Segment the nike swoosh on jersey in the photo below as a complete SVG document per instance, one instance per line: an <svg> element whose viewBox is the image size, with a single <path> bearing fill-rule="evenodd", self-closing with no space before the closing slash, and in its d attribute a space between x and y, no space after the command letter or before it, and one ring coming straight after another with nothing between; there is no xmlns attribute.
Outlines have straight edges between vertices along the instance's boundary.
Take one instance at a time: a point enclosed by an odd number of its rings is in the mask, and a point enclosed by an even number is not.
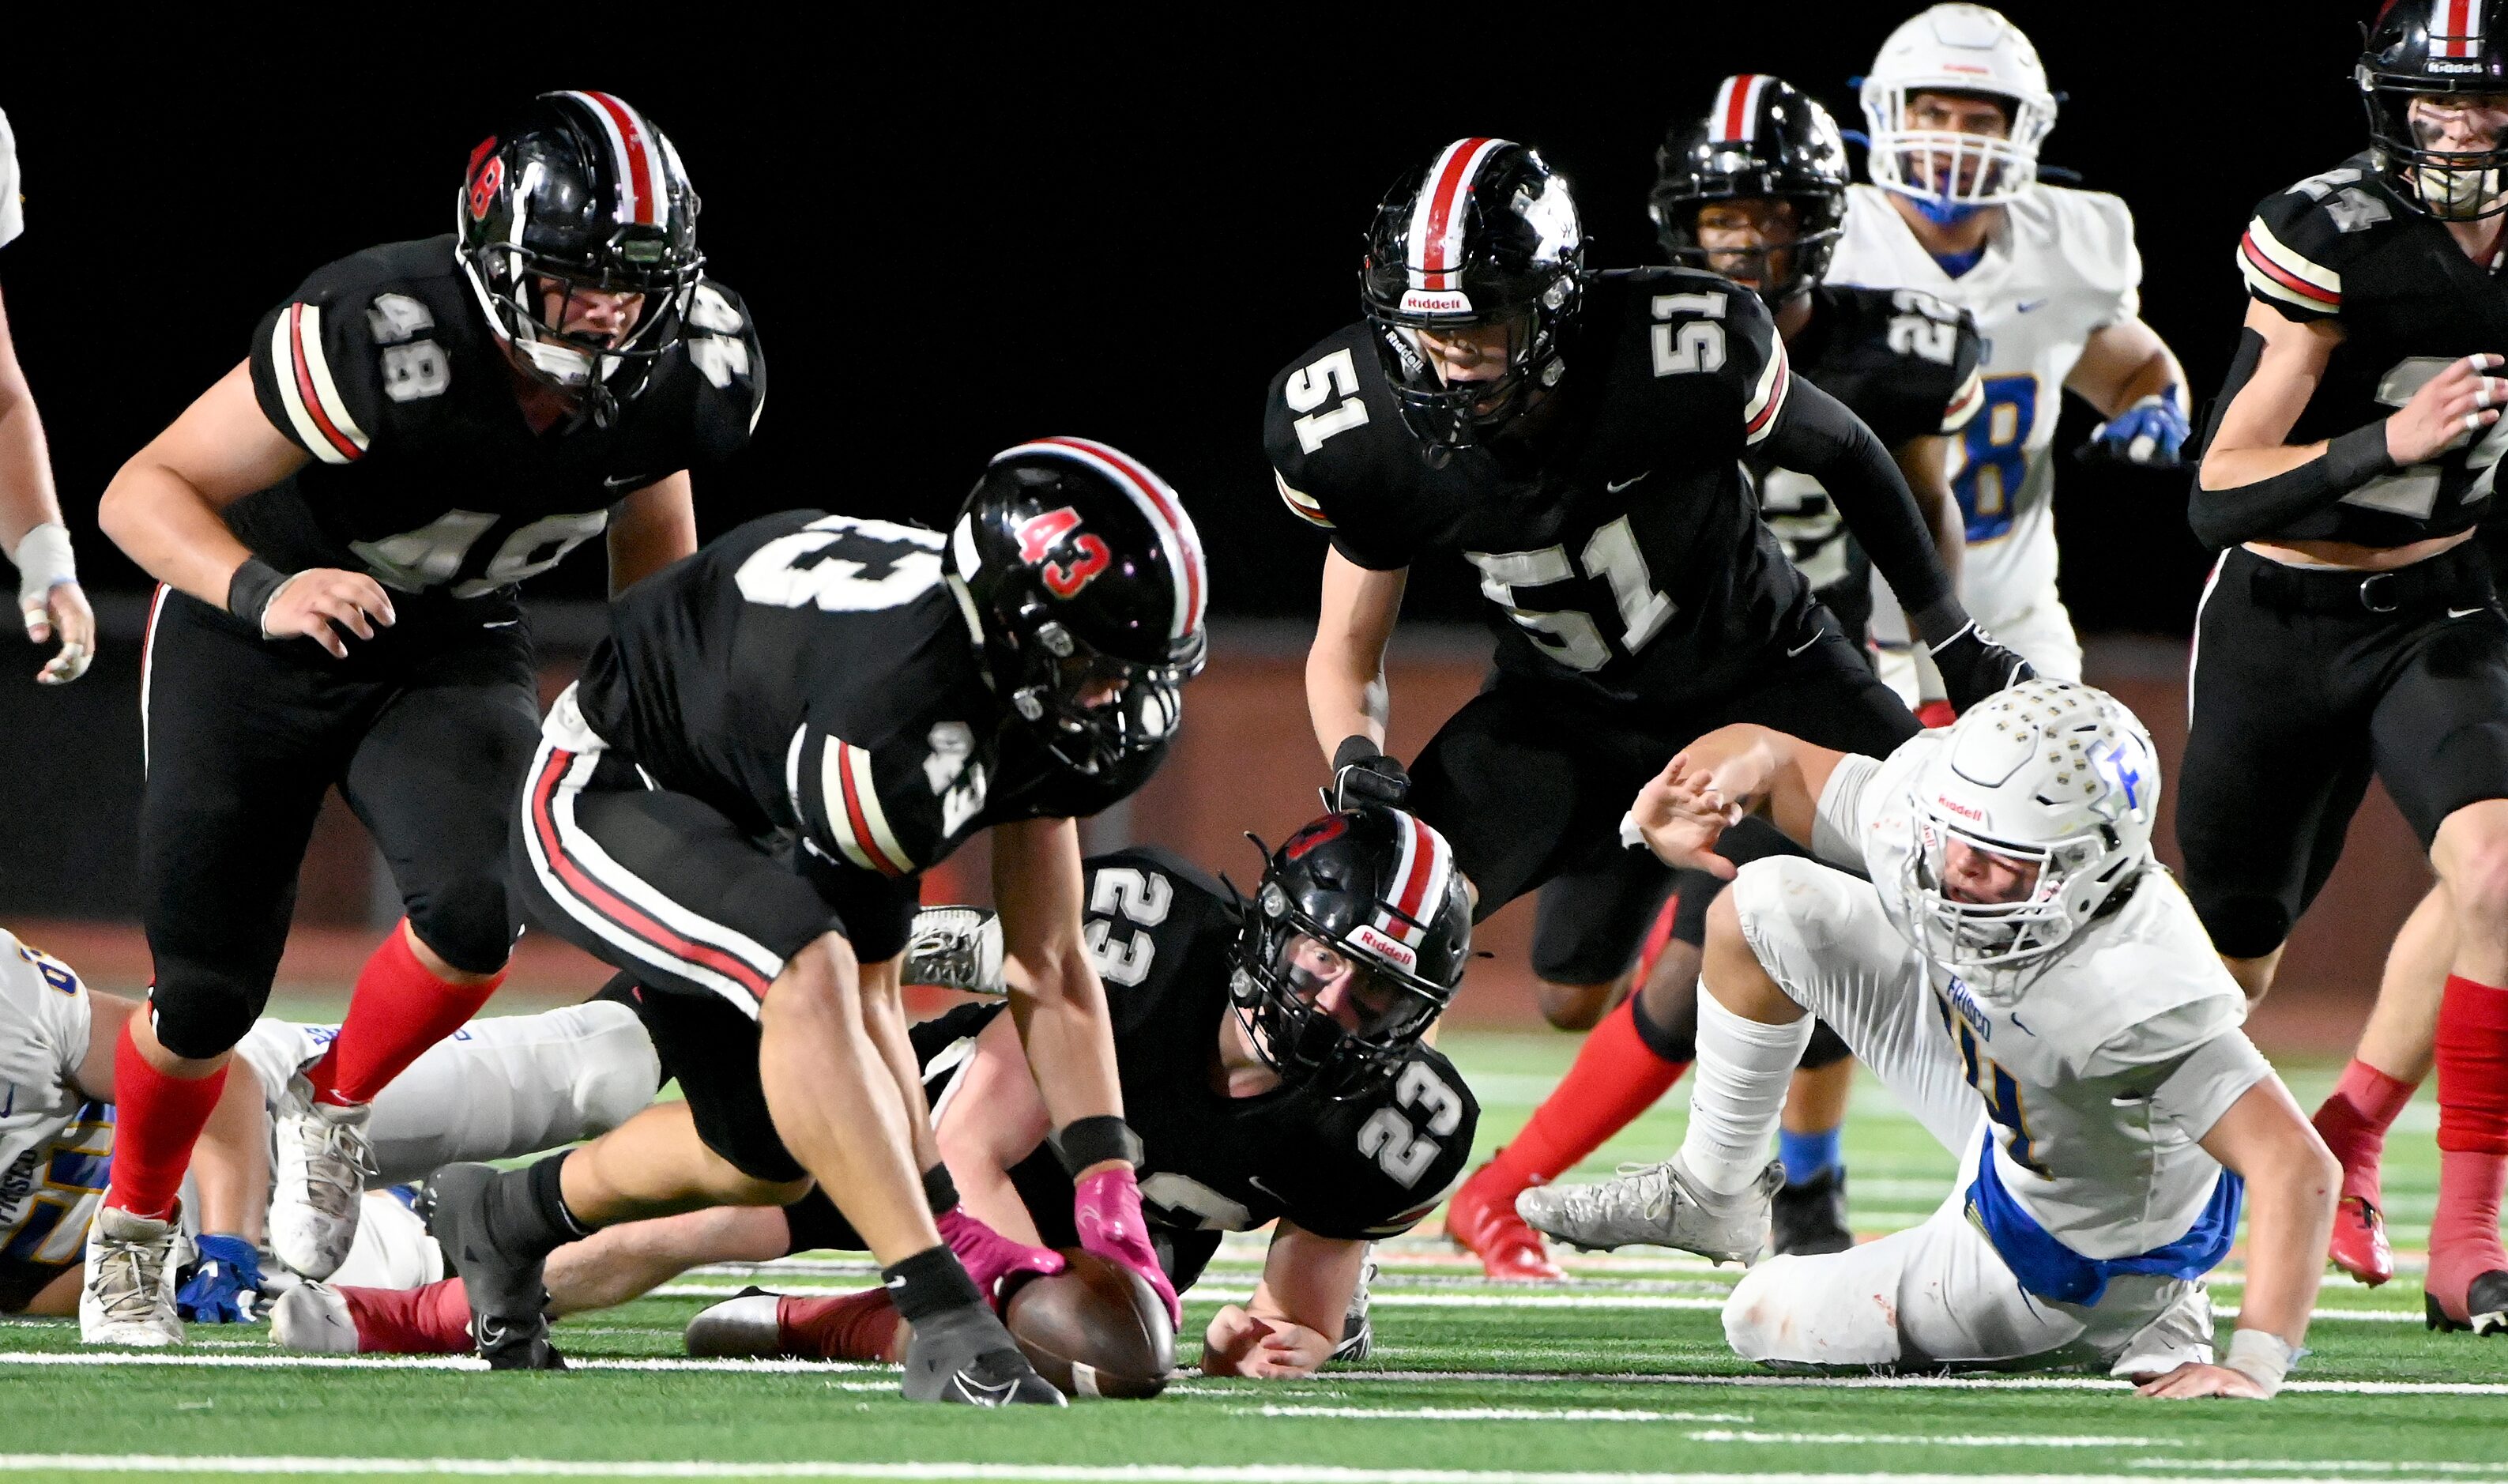
<svg viewBox="0 0 2508 1484"><path fill-rule="evenodd" d="M2460 609L2450 608L2447 612L2447 616L2452 619L2469 615L2484 612L2484 607L2477 606L2472 608Z"/></svg>
<svg viewBox="0 0 2508 1484"><path fill-rule="evenodd" d="M639 488L654 481L648 476L639 474L627 476L604 477L604 487L612 490Z"/></svg>
<svg viewBox="0 0 2508 1484"><path fill-rule="evenodd" d="M1652 470L1647 470L1626 480L1615 482L1606 482L1605 487L1607 493L1616 494L1650 476Z"/></svg>
<svg viewBox="0 0 2508 1484"><path fill-rule="evenodd" d="M1248 1175L1246 1181L1248 1185L1276 1201L1286 1204L1285 1199L1256 1176Z"/></svg>
<svg viewBox="0 0 2508 1484"><path fill-rule="evenodd" d="M1823 635L1817 633L1800 645L1787 650L1787 658L1797 657L1819 643Z"/></svg>
<svg viewBox="0 0 2508 1484"><path fill-rule="evenodd" d="M2015 313L2024 314L2032 312L2043 307L2050 301L2047 297L2033 301L2022 301L2014 305Z"/></svg>

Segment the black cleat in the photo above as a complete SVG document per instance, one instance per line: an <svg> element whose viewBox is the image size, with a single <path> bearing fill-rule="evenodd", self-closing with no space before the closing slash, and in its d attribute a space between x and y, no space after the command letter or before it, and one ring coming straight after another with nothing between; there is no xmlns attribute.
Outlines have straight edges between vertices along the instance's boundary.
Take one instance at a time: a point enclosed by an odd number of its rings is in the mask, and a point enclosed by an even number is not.
<svg viewBox="0 0 2508 1484"><path fill-rule="evenodd" d="M2435 1295L2425 1293L2425 1328L2446 1333L2469 1330L2476 1336L2508 1334L2508 1270L2492 1270L2477 1276L2468 1286L2466 1299L2469 1320L2459 1323L2445 1313Z"/></svg>
<svg viewBox="0 0 2508 1484"><path fill-rule="evenodd" d="M1856 1243L1846 1219L1846 1172L1842 1167L1832 1167L1804 1182L1784 1184L1773 1195L1771 1205L1774 1252L1779 1255L1815 1255L1848 1250Z"/></svg>
<svg viewBox="0 0 2508 1484"><path fill-rule="evenodd" d="M982 1306L968 1306L912 1321L901 1391L907 1399L993 1407L1015 1405L1066 1406L1065 1396L1036 1372L996 1316Z"/></svg>
<svg viewBox="0 0 2508 1484"><path fill-rule="evenodd" d="M567 1364L549 1340L543 1253L522 1258L496 1242L489 1214L489 1200L499 1171L484 1164L458 1164L440 1170L429 1184L434 1203L427 1227L464 1286L471 1314L471 1329L478 1352L492 1370L565 1370Z"/></svg>

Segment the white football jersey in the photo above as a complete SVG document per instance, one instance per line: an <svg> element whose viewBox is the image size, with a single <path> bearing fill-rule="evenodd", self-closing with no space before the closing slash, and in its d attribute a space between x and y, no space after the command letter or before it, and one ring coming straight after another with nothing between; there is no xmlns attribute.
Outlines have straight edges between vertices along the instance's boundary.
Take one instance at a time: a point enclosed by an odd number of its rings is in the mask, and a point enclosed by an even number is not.
<svg viewBox="0 0 2508 1484"><path fill-rule="evenodd" d="M86 987L70 968L0 930L0 1307L19 1306L62 1268L81 1262L87 1232L106 1182L113 1129L110 1108L76 1092L71 1080L87 1053L92 1009Z"/></svg>
<svg viewBox="0 0 2508 1484"><path fill-rule="evenodd" d="M4 246L20 235L23 229L20 180L13 132L4 111L0 113L0 246Z"/></svg>
<svg viewBox="0 0 2508 1484"><path fill-rule="evenodd" d="M1952 278L1927 251L1884 191L1862 183L1851 187L1844 228L1827 275L1829 281L1886 288L1919 288L1972 314L1980 335L1983 404L1953 452L1948 470L1966 521L1968 546L1961 585L1962 602L1973 616L1990 628L2054 597L2057 558L2051 512L2054 439L2065 384L2092 332L2138 315L2141 265L2127 205L2114 195L2039 184L2008 206L1979 262L1966 274Z"/></svg>
<svg viewBox="0 0 2508 1484"><path fill-rule="evenodd" d="M2270 1070L2241 1030L2247 1005L2173 877L2155 865L2121 909L2082 929L2080 941L2009 1007L1985 1004L1949 969L1919 950L1904 881L1916 839L1910 783L1947 736L1938 730L1913 737L1885 760L1851 757L1838 765L1820 799L1815 845L1821 858L1865 872L1940 1010L1946 1033L1994 1124L1992 1157L2002 1186L2044 1229L2084 1258L2116 1258L2150 1252L2188 1235L2212 1199L2223 1169L2197 1142L2239 1096Z"/></svg>

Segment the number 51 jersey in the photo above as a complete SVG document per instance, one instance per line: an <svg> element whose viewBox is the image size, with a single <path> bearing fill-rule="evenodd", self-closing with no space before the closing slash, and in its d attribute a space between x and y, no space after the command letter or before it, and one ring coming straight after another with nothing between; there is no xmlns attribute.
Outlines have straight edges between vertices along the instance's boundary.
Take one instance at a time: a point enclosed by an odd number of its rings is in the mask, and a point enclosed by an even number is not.
<svg viewBox="0 0 2508 1484"><path fill-rule="evenodd" d="M373 247L321 268L257 326L248 358L254 393L270 424L312 458L298 472L230 508L229 523L246 545L284 571L321 566L367 573L396 591L473 598L537 575L608 526L609 508L631 492L678 471L722 463L746 443L763 404L766 372L755 328L737 295L708 279L693 290L682 337L657 359L636 395L622 398L606 427L587 418L535 434L518 405L516 375L476 302L449 236Z"/></svg>

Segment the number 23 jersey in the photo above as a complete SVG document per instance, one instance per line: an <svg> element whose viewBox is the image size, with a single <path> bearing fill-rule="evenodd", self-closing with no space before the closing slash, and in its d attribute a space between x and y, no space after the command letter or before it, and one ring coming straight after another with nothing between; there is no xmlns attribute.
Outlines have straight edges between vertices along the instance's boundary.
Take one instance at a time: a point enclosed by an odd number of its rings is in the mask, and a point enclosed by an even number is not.
<svg viewBox="0 0 2508 1484"><path fill-rule="evenodd" d="M255 396L273 427L312 457L298 472L228 510L239 538L284 571L319 566L365 572L395 590L476 597L542 573L607 526L610 507L636 490L681 470L719 464L746 444L763 404L766 369L754 325L736 294L708 279L693 291L682 338L653 364L640 392L621 401L608 427L587 419L535 434L524 419L509 359L487 324L448 236L368 248L319 269L256 327L248 360Z"/></svg>
<svg viewBox="0 0 2508 1484"><path fill-rule="evenodd" d="M1352 324L1318 344L1273 380L1266 405L1265 445L1291 512L1326 531L1342 555L1361 568L1396 571L1430 553L1455 552L1479 569L1501 671L1618 704L1723 696L1749 683L1808 619L1810 591L1761 521L1739 459L1779 426L1790 380L1785 350L1757 297L1718 277L1677 268L1593 275L1563 354L1566 370L1540 431L1459 450L1437 462L1409 427L1383 372L1370 323Z"/></svg>

